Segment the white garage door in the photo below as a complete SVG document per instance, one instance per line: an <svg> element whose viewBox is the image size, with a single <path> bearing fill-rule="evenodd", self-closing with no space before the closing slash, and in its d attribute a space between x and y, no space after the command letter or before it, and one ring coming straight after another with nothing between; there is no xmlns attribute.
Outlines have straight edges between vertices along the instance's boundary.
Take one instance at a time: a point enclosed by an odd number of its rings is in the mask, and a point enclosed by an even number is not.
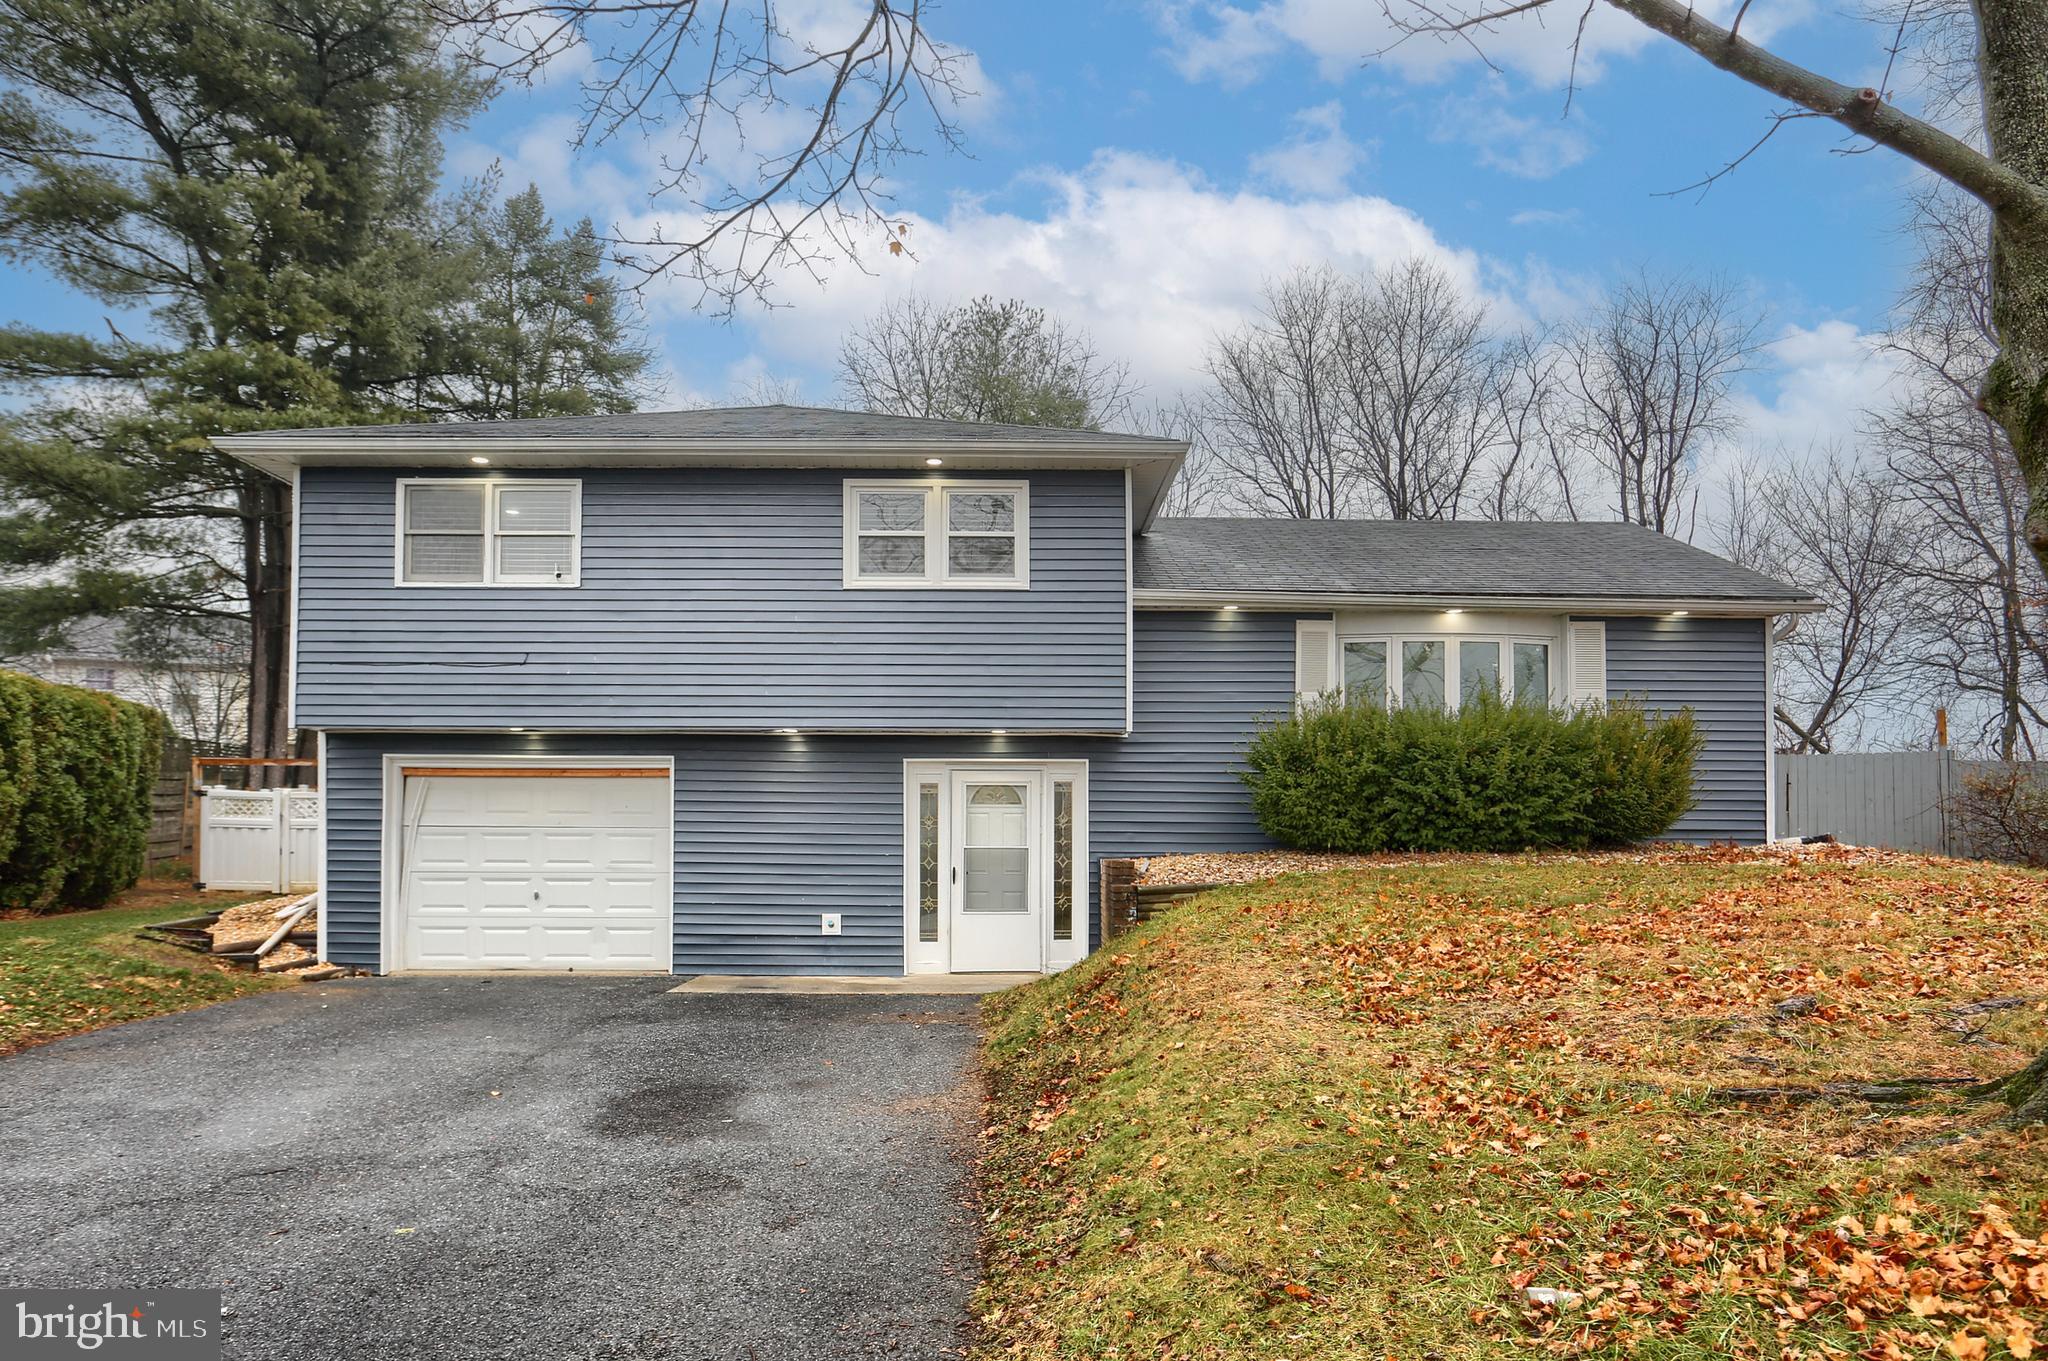
<svg viewBox="0 0 2048 1361"><path fill-rule="evenodd" d="M670 967L670 785L666 769L475 771L423 767L406 769L401 830L400 967L409 969L666 970Z"/></svg>

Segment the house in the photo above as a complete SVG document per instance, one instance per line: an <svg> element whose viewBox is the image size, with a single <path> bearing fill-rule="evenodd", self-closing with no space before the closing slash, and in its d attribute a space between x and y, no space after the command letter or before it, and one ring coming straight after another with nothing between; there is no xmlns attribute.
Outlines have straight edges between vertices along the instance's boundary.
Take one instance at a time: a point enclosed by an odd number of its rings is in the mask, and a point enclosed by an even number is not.
<svg viewBox="0 0 2048 1361"><path fill-rule="evenodd" d="M1695 841L1768 838L1770 619L1816 607L1807 594L1646 530L1620 524L1346 523L1162 519L1158 510L1186 448L1174 440L768 406L732 410L238 434L220 446L296 487L292 723L319 733L326 792L324 953L367 969L672 970L679 973L836 974L1057 970L1090 948L1099 858L1265 846L1233 768L1246 736L1301 695L1344 685L1406 702L1449 700L1481 681L1568 699L1634 694L1661 708L1694 707L1707 734L1696 808L1676 830Z"/></svg>
<svg viewBox="0 0 2048 1361"><path fill-rule="evenodd" d="M160 710L175 733L209 754L246 750L247 726L246 628L181 631L168 638L139 639L122 619L92 615L67 624L57 644L36 653L0 660L0 664L50 682L104 691Z"/></svg>

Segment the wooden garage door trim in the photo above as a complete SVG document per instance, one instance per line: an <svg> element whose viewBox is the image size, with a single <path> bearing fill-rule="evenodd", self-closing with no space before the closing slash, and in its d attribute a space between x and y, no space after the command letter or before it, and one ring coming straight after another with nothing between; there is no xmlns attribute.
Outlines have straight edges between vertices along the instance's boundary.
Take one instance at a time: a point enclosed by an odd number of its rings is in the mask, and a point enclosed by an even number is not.
<svg viewBox="0 0 2048 1361"><path fill-rule="evenodd" d="M404 777L461 778L648 778L669 779L671 771L664 767L501 767L469 766L451 767L405 766L400 769Z"/></svg>

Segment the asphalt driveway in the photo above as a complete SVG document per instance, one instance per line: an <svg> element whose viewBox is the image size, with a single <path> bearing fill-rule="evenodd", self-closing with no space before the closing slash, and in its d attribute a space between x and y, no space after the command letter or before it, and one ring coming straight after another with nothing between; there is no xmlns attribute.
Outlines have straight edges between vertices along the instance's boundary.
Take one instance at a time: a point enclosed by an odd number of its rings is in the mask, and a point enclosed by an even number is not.
<svg viewBox="0 0 2048 1361"><path fill-rule="evenodd" d="M266 1361L312 1358L830 1358L943 1356L958 1349L975 1260L967 1165L976 1106L967 1075L975 1036L973 998L672 995L667 978L393 978L313 985L56 1042L0 1062L0 1278L9 1286L206 1286L225 1290L227 1356Z"/></svg>

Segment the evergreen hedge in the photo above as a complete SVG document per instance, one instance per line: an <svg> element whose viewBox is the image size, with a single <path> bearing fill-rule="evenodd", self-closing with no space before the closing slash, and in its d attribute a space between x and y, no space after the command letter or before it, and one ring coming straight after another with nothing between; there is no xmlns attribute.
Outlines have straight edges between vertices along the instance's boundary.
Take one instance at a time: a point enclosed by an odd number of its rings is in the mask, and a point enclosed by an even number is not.
<svg viewBox="0 0 2048 1361"><path fill-rule="evenodd" d="M1658 718L1626 703L1563 710L1510 704L1484 696L1451 712L1317 701L1263 729L1249 744L1242 778L1251 790L1253 811L1263 829L1282 845L1308 850L1365 853L1389 851L1505 851L1626 845L1664 833L1693 804L1692 771L1703 741L1690 710Z"/></svg>
<svg viewBox="0 0 2048 1361"><path fill-rule="evenodd" d="M95 691L48 683L14 672L0 671L0 909L48 910L99 906L136 881L145 866L153 790L168 725L156 710Z"/></svg>

